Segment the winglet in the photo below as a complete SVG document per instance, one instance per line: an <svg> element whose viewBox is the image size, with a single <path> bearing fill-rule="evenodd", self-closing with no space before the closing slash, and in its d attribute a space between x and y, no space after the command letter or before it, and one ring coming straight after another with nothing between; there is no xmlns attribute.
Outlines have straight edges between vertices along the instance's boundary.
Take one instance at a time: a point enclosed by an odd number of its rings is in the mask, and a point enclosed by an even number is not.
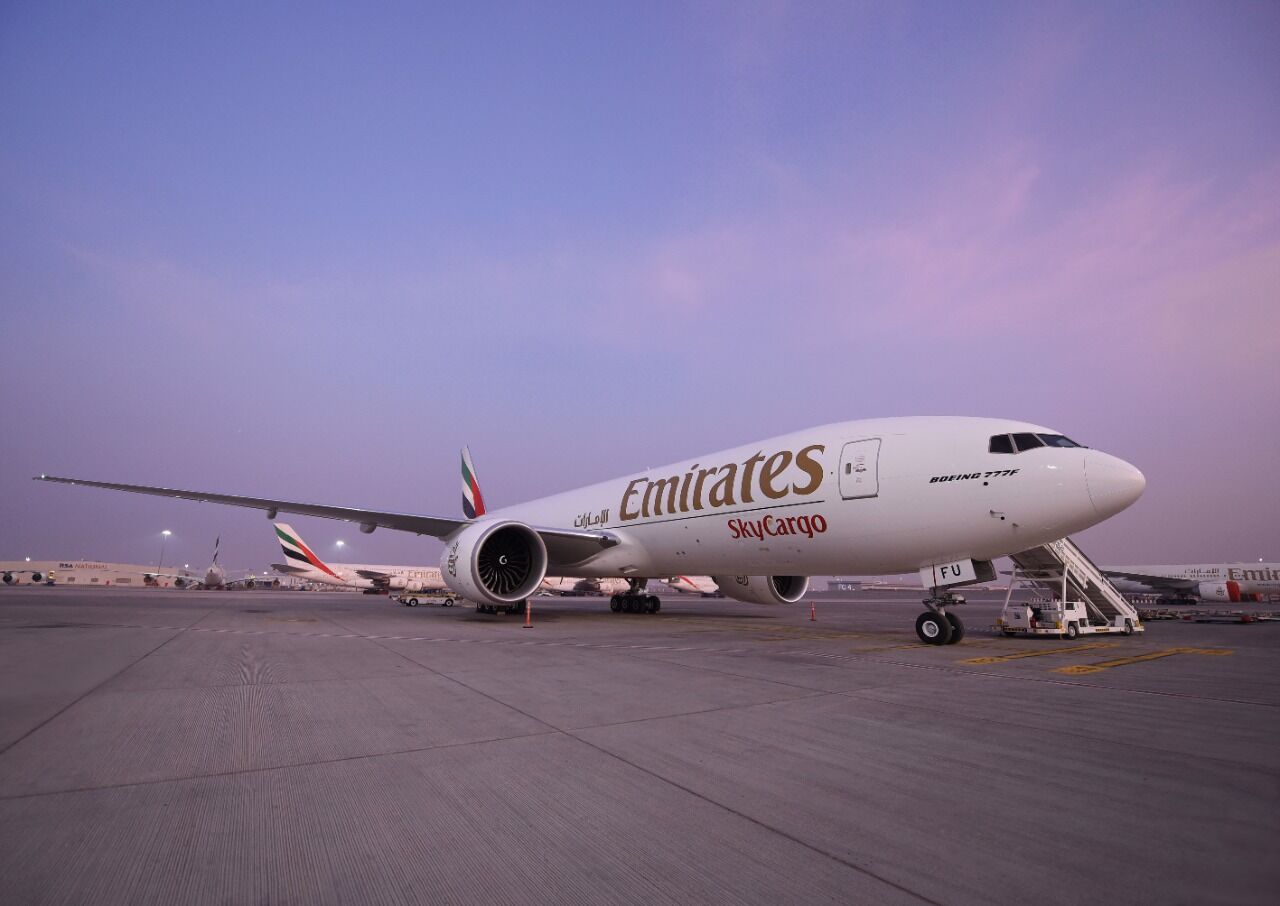
<svg viewBox="0 0 1280 906"><path fill-rule="evenodd" d="M286 558L287 564L321 571L336 579L340 579L336 573L322 561L307 547L298 534L291 526L283 523L274 523L276 534Z"/></svg>
<svg viewBox="0 0 1280 906"><path fill-rule="evenodd" d="M474 467L468 447L464 446L461 451L462 491L462 509L468 519L475 519L486 514L486 510Z"/></svg>

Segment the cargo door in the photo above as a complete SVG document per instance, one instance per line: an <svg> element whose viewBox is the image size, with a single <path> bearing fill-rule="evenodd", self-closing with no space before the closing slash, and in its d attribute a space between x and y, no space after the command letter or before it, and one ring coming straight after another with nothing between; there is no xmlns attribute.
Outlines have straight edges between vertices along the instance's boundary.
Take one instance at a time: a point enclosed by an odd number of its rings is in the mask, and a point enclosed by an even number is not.
<svg viewBox="0 0 1280 906"><path fill-rule="evenodd" d="M846 443L841 453L839 479L841 494L844 499L872 498L878 496L878 460L881 441L878 437Z"/></svg>

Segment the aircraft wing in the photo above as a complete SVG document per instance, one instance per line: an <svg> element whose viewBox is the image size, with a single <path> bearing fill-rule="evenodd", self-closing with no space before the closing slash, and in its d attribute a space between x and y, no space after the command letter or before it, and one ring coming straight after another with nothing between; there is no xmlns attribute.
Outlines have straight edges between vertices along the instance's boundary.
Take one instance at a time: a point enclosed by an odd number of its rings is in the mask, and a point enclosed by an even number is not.
<svg viewBox="0 0 1280 906"><path fill-rule="evenodd" d="M1139 583L1146 585L1154 589L1165 589L1173 591L1193 591L1199 588L1199 580L1194 580L1113 570L1101 570L1108 578L1117 578Z"/></svg>
<svg viewBox="0 0 1280 906"><path fill-rule="evenodd" d="M274 518L278 512L285 512L357 523L367 532L380 527L443 539L471 521L467 520L388 512L187 490L96 481L46 475L39 475L36 480L236 506L265 510L269 518ZM619 543L619 539L609 532L552 528L531 526L543 538L551 565L580 563L603 550Z"/></svg>
<svg viewBox="0 0 1280 906"><path fill-rule="evenodd" d="M373 581L386 580L390 578L390 574L379 571L363 569L355 571L358 576Z"/></svg>

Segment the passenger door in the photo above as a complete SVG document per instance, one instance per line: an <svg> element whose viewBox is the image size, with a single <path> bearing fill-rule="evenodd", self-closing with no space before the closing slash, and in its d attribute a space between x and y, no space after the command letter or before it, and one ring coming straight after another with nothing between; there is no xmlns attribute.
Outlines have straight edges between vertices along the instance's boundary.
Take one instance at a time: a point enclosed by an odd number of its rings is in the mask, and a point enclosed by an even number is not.
<svg viewBox="0 0 1280 906"><path fill-rule="evenodd" d="M878 496L878 461L881 441L878 437L846 443L843 448L840 461L839 481L842 499L872 498Z"/></svg>

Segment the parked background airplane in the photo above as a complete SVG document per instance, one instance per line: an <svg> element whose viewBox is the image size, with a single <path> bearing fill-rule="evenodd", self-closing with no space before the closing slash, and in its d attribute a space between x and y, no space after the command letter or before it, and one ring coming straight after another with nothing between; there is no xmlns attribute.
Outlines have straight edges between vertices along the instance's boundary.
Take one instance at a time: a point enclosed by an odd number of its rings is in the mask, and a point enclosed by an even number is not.
<svg viewBox="0 0 1280 906"><path fill-rule="evenodd" d="M715 581L711 576L687 576L681 575L663 579L664 583L676 591L685 594L694 594L706 597L723 597L723 593Z"/></svg>
<svg viewBox="0 0 1280 906"><path fill-rule="evenodd" d="M551 594L569 596L576 595L611 596L625 593L630 586L626 579L617 578L548 577L540 583L540 590Z"/></svg>
<svg viewBox="0 0 1280 906"><path fill-rule="evenodd" d="M439 538L446 544L440 561L444 581L459 595L486 605L512 607L534 592L548 572L589 577L625 576L632 581L625 608L654 608L657 598L640 594L648 577L711 574L728 597L751 603L792 603L804 596L810 575L882 575L919 570L933 590L915 624L922 641L943 645L963 636L963 623L947 609L959 601L948 594L949 588L995 577L993 559L1040 547L1099 523L1131 505L1146 487L1142 473L1122 459L1079 445L1054 430L1011 420L949 417L907 417L835 423L775 437L479 515L471 520L42 475L41 480L257 508L273 517L280 511L358 522L365 533L381 527Z"/></svg>
<svg viewBox="0 0 1280 906"><path fill-rule="evenodd" d="M438 567L327 563L319 558L292 527L284 523L275 523L274 528L285 557L284 564L273 564L273 568L282 573L315 582L363 589L373 592L399 592L402 602L414 607L418 602L415 594L422 593L449 591ZM454 597L447 594L442 602L446 606L453 606Z"/></svg>
<svg viewBox="0 0 1280 906"><path fill-rule="evenodd" d="M1106 567L1102 570L1123 593L1155 593L1175 602L1186 602L1195 600L1237 602L1280 593L1280 563L1253 562L1223 564L1153 565Z"/></svg>
<svg viewBox="0 0 1280 906"><path fill-rule="evenodd" d="M200 579L193 578L189 571L173 572L152 571L144 577L145 584L154 585L159 584L161 580L168 580L177 588L185 588L215 590L224 590L238 587L253 588L258 583L255 577L247 575L228 580L225 568L218 562L220 547L220 535L215 540L215 545L210 565ZM272 580L264 579L264 584L271 584Z"/></svg>

